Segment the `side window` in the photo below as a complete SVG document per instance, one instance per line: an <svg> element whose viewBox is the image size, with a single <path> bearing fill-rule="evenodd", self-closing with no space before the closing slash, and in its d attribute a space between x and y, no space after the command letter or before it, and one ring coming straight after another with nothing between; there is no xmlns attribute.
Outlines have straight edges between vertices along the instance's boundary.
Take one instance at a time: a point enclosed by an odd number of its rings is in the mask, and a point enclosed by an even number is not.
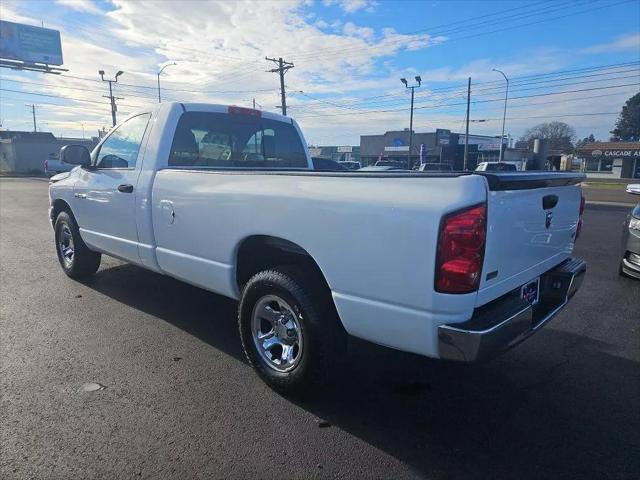
<svg viewBox="0 0 640 480"><path fill-rule="evenodd" d="M101 146L97 156L96 166L101 169L124 168L135 168L140 146L150 118L151 114L143 114L131 118L114 130Z"/></svg>

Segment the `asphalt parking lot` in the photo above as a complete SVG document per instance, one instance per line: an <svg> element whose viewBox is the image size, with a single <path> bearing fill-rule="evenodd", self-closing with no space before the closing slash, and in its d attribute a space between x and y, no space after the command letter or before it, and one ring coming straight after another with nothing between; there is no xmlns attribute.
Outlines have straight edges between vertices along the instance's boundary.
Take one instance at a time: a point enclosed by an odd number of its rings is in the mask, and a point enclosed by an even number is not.
<svg viewBox="0 0 640 480"><path fill-rule="evenodd" d="M568 308L536 336L500 358L477 367L447 364L352 341L346 370L335 388L308 400L294 402L277 395L260 382L243 359L236 326L235 302L104 256L101 269L91 281L82 284L68 279L58 266L47 216L47 182L43 179L4 179L0 179L0 479L148 478L435 478L635 478L640 470L640 282L618 277L617 269L622 221L628 209L602 206L587 207L583 234L574 253L588 262L587 280Z"/></svg>

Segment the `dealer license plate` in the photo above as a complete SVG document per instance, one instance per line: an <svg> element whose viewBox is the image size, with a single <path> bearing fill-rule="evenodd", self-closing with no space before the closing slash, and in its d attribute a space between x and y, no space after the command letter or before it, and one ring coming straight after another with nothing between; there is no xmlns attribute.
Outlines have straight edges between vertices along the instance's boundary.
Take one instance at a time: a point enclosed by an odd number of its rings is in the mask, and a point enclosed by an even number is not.
<svg viewBox="0 0 640 480"><path fill-rule="evenodd" d="M521 287L521 298L529 303L529 304L534 305L538 302L539 296L539 277L534 280L526 284Z"/></svg>

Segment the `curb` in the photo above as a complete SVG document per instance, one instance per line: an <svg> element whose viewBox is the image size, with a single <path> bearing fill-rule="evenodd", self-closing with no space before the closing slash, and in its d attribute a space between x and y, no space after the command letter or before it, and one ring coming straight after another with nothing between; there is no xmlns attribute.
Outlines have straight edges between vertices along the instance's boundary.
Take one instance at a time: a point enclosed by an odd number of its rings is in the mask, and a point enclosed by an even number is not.
<svg viewBox="0 0 640 480"><path fill-rule="evenodd" d="M586 205L612 206L619 207L632 208L637 204L635 203L614 202L600 201L585 201Z"/></svg>

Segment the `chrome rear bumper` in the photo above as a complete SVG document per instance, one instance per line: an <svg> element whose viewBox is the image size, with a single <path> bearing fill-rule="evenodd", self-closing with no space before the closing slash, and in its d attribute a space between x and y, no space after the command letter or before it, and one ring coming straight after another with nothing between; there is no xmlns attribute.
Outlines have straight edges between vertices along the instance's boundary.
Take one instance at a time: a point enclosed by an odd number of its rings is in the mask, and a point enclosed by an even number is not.
<svg viewBox="0 0 640 480"><path fill-rule="evenodd" d="M541 328L563 309L581 285L586 271L586 263L580 259L572 258L542 275L540 279L539 302L533 307L519 297L519 288L475 310L471 319L462 323L438 326L438 334L439 357L443 359L467 362L472 362L491 358L511 348L527 338Z"/></svg>

